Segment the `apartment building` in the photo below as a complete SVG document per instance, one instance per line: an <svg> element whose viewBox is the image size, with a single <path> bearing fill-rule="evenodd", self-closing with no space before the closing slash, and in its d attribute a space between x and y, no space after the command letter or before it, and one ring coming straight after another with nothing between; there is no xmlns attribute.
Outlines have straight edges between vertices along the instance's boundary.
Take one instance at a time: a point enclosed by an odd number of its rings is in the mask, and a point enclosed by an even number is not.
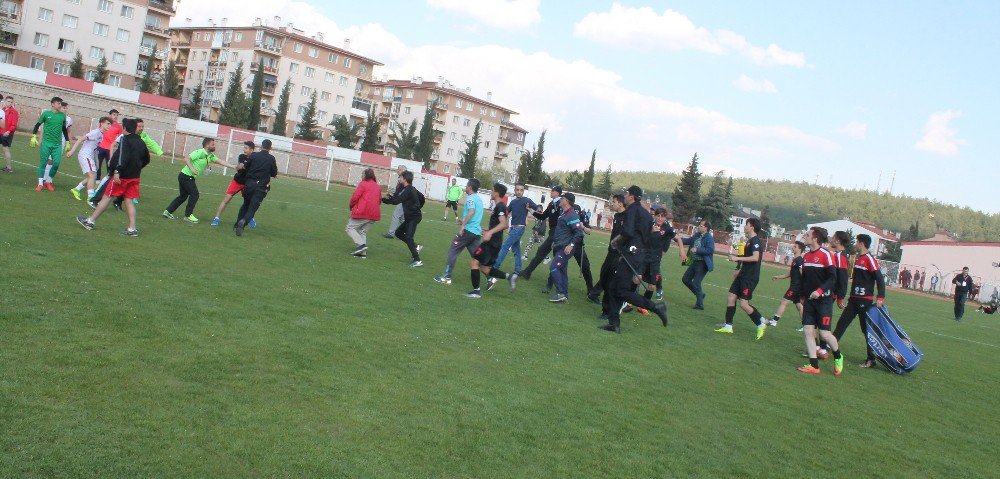
<svg viewBox="0 0 1000 479"><path fill-rule="evenodd" d="M329 138L330 124L339 114L363 122L372 104L357 97L366 97L372 78L372 69L382 63L351 52L349 40L345 40L342 49L324 42L324 35L320 33L310 36L290 23L283 25L279 16L272 21L266 23L259 18L250 26L228 26L225 18L217 26L211 19L208 26L185 26L172 28L171 54L183 79L184 89L182 103L189 103L198 84L203 87L202 118L208 121L217 121L224 96L238 64L242 61L244 68L243 88L250 95L253 76L263 59L265 84L263 93L261 130L271 130L282 89L286 81L290 81L291 87L286 133L292 135L313 92L317 93L317 119L323 130L323 138Z"/></svg>
<svg viewBox="0 0 1000 479"><path fill-rule="evenodd" d="M169 36L168 26L175 13L173 0L0 0L0 20L4 35L0 36L0 62L13 64L65 75L69 74L70 64L77 50L81 52L85 69L85 78L91 80L101 58L106 58L109 74L106 84L133 89L151 66L157 76L167 55Z"/></svg>
<svg viewBox="0 0 1000 479"><path fill-rule="evenodd" d="M479 165L484 167L501 168L513 174L522 152L527 131L511 123L511 116L518 114L507 108L492 103L492 93L487 93L486 100L472 96L470 88L460 89L440 77L437 82L425 81L420 77L409 80L389 80L377 81L372 84L369 97L376 106L382 125L381 143L387 155L395 153L387 145L396 141L394 131L404 131L412 121L421 124L427 108L434 104L435 149L432 157L431 170L447 174L455 174L462 154L466 149L466 143L473 135L476 125L481 122L480 132Z"/></svg>

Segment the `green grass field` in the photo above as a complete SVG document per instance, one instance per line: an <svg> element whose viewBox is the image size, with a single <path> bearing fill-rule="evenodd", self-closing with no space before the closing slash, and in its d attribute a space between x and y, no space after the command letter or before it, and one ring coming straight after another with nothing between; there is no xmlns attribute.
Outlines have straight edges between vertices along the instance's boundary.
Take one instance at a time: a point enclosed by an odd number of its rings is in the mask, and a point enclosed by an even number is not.
<svg viewBox="0 0 1000 479"><path fill-rule="evenodd" d="M837 378L828 360L820 377L797 373L803 343L794 311L757 343L749 319L739 313L734 336L712 333L722 316L732 266L722 260L706 280L707 310L692 311L692 298L680 283L681 267L673 248L664 261L671 326L665 330L654 316L626 315L620 337L597 330L597 308L585 301L577 267L571 266L571 303L551 306L541 291L544 275L522 282L514 295L501 286L480 300L468 299L467 255L462 255L452 286L437 285L454 225L440 221L441 204L428 203L418 234L426 267L410 270L404 244L371 235L368 260L349 257L352 244L344 233L350 190L279 177L258 215L259 227L236 239L230 228L207 225L229 179L217 174L200 178L199 226L158 216L175 193L178 166L157 160L144 171L138 239L123 238L124 214L111 211L88 233L73 218L90 210L67 192L80 174L75 159L64 161L55 193L33 191L35 168L18 163L14 175L0 173L0 317L0 477L892 477L997 477L998 372L989 357L1000 352L1000 321L970 312L962 324L951 320L951 303L890 291L887 304L927 356L912 376L856 368L863 355L862 335L854 325L842 343L850 367ZM772 314L787 283L767 279L758 287L756 305L767 315ZM587 238L595 272L603 258L605 236ZM19 137L15 160L32 164L35 153ZM230 225L237 209L232 206L223 221Z"/></svg>

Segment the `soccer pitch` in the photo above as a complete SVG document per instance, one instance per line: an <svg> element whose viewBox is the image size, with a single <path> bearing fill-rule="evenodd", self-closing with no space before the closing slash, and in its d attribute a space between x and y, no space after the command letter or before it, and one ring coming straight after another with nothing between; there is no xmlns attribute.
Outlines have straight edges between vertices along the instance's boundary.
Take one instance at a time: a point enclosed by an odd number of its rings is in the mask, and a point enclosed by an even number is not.
<svg viewBox="0 0 1000 479"><path fill-rule="evenodd" d="M911 376L857 368L865 353L859 326L853 325L844 338L845 374L834 378L831 359L823 362L819 377L797 373L803 343L794 309L759 342L747 317L738 311L733 336L711 331L722 319L733 265L721 259L706 280L706 311L692 311L693 298L678 280L683 272L674 247L663 260L670 326L664 329L655 316L624 315L622 336L597 330L599 308L587 302L577 266L570 265L570 304L548 304L542 270L511 294L503 281L480 301L463 297L470 288L467 254L461 255L450 287L432 281L442 270L455 223L441 221L442 204L428 202L417 235L426 267L410 269L405 244L380 237L387 227L390 207L369 236L368 260L349 256L353 245L344 233L350 189L279 177L257 216L259 226L237 239L231 229L239 200L228 208L221 228L208 225L229 179L216 174L200 177L199 226L159 216L176 192L178 165L156 159L144 172L137 238L123 238L124 214L109 210L89 232L73 220L91 209L69 195L80 174L75 159L64 159L54 193L34 191L36 168L17 162L14 175L0 173L0 317L0 477L807 477L997 477L998 374L989 357L1000 352L1000 321L971 311L962 324L952 321L951 303L889 291L886 305L927 356ZM769 318L788 282L769 280L782 270L765 268L753 303ZM607 236L593 235L586 238L595 276L604 257ZM15 161L34 164L37 152L16 138Z"/></svg>

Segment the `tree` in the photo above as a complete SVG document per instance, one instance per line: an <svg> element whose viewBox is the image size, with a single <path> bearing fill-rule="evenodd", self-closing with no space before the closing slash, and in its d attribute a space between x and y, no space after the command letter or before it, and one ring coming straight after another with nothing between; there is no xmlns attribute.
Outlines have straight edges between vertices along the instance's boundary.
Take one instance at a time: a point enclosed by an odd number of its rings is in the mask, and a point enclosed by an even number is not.
<svg viewBox="0 0 1000 479"><path fill-rule="evenodd" d="M146 93L153 93L157 86L156 81L153 77L154 63L156 53L156 48L154 47L150 58L146 64L146 69L142 79L141 80L139 86L139 91Z"/></svg>
<svg viewBox="0 0 1000 479"><path fill-rule="evenodd" d="M718 228L723 228L725 224L729 224L730 208L726 203L725 194L726 187L723 180L724 171L719 171L714 177L708 194L702 203L698 213L704 219L709 221Z"/></svg>
<svg viewBox="0 0 1000 479"><path fill-rule="evenodd" d="M109 73L107 66L108 65L106 57L102 56L96 68L95 72L95 76L93 80L96 83L106 83Z"/></svg>
<svg viewBox="0 0 1000 479"><path fill-rule="evenodd" d="M533 149L529 181L533 184L543 184L547 182L548 178L543 169L545 140L547 130L543 130L540 136L535 148Z"/></svg>
<svg viewBox="0 0 1000 479"><path fill-rule="evenodd" d="M414 160L423 163L423 167L426 171L430 169L430 162L434 146L434 139L436 135L433 124L437 102L435 99L426 108L417 144L414 150Z"/></svg>
<svg viewBox="0 0 1000 479"><path fill-rule="evenodd" d="M321 138L321 134L317 131L319 126L316 117L317 95L314 90L309 101L301 117L294 138L309 141L316 141Z"/></svg>
<svg viewBox="0 0 1000 479"><path fill-rule="evenodd" d="M730 175L726 188L725 193L725 203L728 209L732 209L735 205L733 199L733 194L734 184L733 179Z"/></svg>
<svg viewBox="0 0 1000 479"><path fill-rule="evenodd" d="M364 127L364 135L359 149L364 152L375 153L378 147L381 124L378 120L375 114L375 110L374 106L370 106Z"/></svg>
<svg viewBox="0 0 1000 479"><path fill-rule="evenodd" d="M525 151L520 157L516 171L517 181L521 182L528 183L530 179L530 172L533 152Z"/></svg>
<svg viewBox="0 0 1000 479"><path fill-rule="evenodd" d="M562 185L565 191L583 192L582 189L584 178L584 174L581 174L578 170L573 170L566 174L565 178L562 181ZM555 183L559 183L558 179L553 178Z"/></svg>
<svg viewBox="0 0 1000 479"><path fill-rule="evenodd" d="M611 165L609 164L604 173L600 182L597 186L594 194L599 197L603 198L607 198L611 196L613 191L613 185L611 175Z"/></svg>
<svg viewBox="0 0 1000 479"><path fill-rule="evenodd" d="M69 76L74 78L83 79L84 77L84 66L81 51L77 50L70 65L70 71Z"/></svg>
<svg viewBox="0 0 1000 479"><path fill-rule="evenodd" d="M230 83L225 94L219 116L219 123L225 125L236 127L243 127L246 125L247 109L247 98L243 88L243 65L242 61L237 64L237 69L230 75Z"/></svg>
<svg viewBox="0 0 1000 479"><path fill-rule="evenodd" d="M161 95L166 97L175 98L180 98L182 91L182 86L176 72L176 66L175 59L171 58L168 62L162 75L161 88Z"/></svg>
<svg viewBox="0 0 1000 479"><path fill-rule="evenodd" d="M193 91L191 101L185 106L181 116L191 119L200 120L202 107L203 95L203 89L201 84L198 84Z"/></svg>
<svg viewBox="0 0 1000 479"><path fill-rule="evenodd" d="M279 101L271 133L277 135L282 136L286 136L287 112L288 114L291 86L290 80L286 80L279 97Z"/></svg>
<svg viewBox="0 0 1000 479"><path fill-rule="evenodd" d="M246 123L246 128L252 131L256 131L260 128L261 108L262 97L264 86L264 63L262 57L258 64L257 70L254 74L252 82L252 89L249 101Z"/></svg>
<svg viewBox="0 0 1000 479"><path fill-rule="evenodd" d="M359 132L362 126L356 122L353 126L348 119L344 115L339 115L329 124L334 127L332 139L336 140L339 146L345 148L353 148L360 138Z"/></svg>
<svg viewBox="0 0 1000 479"><path fill-rule="evenodd" d="M472 138L465 142L466 149L461 155L458 165L461 177L468 178L473 178L476 173L476 166L478 158L478 154L480 145L480 134L482 122L480 120L475 126Z"/></svg>
<svg viewBox="0 0 1000 479"><path fill-rule="evenodd" d="M583 177L578 190L582 193L592 195L594 192L595 169L596 155L596 149L592 152L592 156L589 167L583 174Z"/></svg>
<svg viewBox="0 0 1000 479"><path fill-rule="evenodd" d="M919 220L910 226L905 237L904 241L919 241Z"/></svg>
<svg viewBox="0 0 1000 479"><path fill-rule="evenodd" d="M771 223L770 212L770 206L766 205L761 212L760 219L762 232L762 236L766 237L770 236Z"/></svg>
<svg viewBox="0 0 1000 479"><path fill-rule="evenodd" d="M891 261L897 263L901 261L901 256L902 252L901 243L897 242L886 241L886 247L884 251L880 256L879 259L887 261Z"/></svg>
<svg viewBox="0 0 1000 479"><path fill-rule="evenodd" d="M695 152L687 169L682 172L680 182L674 190L671 196L673 204L675 217L681 222L692 223L701 207L701 198L700 194L701 182L701 174L698 168L698 156Z"/></svg>
<svg viewBox="0 0 1000 479"><path fill-rule="evenodd" d="M415 121L410 123L407 128L404 123L402 131L400 128L400 124L396 123L392 125L392 133L396 139L395 143L390 143L386 146L394 151L396 157L406 159L412 159L419 139L416 130L417 123Z"/></svg>

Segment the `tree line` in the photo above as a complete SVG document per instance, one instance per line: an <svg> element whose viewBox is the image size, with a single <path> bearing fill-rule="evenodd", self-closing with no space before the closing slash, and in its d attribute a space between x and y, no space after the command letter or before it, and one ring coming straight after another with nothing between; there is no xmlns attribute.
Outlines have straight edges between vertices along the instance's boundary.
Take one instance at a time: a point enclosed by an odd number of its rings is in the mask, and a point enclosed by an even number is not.
<svg viewBox="0 0 1000 479"><path fill-rule="evenodd" d="M139 85L139 90L145 93L156 94L167 97L179 99L182 92L182 86L180 78L176 75L176 65L173 57L169 60L159 78L154 77L153 64L158 50L153 47L147 67ZM69 66L69 76L74 78L85 79L85 68L81 52L76 50L74 57ZM94 71L92 82L106 84L110 73L108 69L108 62L106 57L102 56Z"/></svg>

